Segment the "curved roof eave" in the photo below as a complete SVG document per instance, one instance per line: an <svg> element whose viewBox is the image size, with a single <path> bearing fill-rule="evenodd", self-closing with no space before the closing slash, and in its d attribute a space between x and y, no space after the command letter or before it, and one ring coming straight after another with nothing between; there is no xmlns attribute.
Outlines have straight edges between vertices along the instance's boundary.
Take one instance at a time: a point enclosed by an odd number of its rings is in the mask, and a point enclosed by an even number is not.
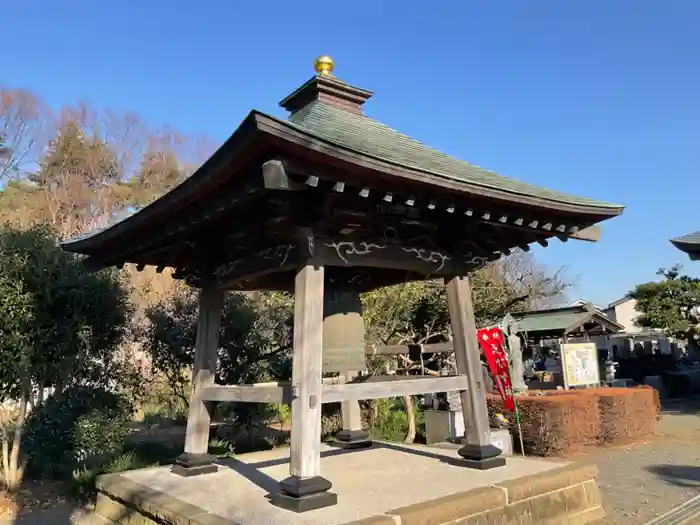
<svg viewBox="0 0 700 525"><path fill-rule="evenodd" d="M690 251L700 251L700 231L698 231L671 239L670 238L670 242L678 249L687 253Z"/></svg>
<svg viewBox="0 0 700 525"><path fill-rule="evenodd" d="M700 232L696 232L696 233L686 236L674 239L669 239L672 245L679 250L687 254L691 261L695 261L700 260ZM693 240L687 240L688 237L693 237Z"/></svg>
<svg viewBox="0 0 700 525"><path fill-rule="evenodd" d="M251 111L234 132L215 153L200 166L191 176L167 193L131 215L119 218L107 226L70 239L60 244L67 251L78 252L89 249L128 230L138 226L158 215L170 213L173 207L180 205L201 185L210 183L219 173L222 165L228 165L253 139L257 131L256 120L257 111Z"/></svg>
<svg viewBox="0 0 700 525"><path fill-rule="evenodd" d="M105 227L65 241L60 245L67 251L84 253L160 215L172 212L172 208L180 205L201 185L210 183L220 172L222 165L229 165L261 132L272 135L293 144L369 169L386 172L398 177L455 191L519 204L523 204L575 214L614 217L622 213L624 206L604 203L588 204L566 202L519 193L477 183L452 180L440 174L376 157L344 147L305 131L283 120L253 109L225 143L198 169L188 178L169 192L140 210Z"/></svg>

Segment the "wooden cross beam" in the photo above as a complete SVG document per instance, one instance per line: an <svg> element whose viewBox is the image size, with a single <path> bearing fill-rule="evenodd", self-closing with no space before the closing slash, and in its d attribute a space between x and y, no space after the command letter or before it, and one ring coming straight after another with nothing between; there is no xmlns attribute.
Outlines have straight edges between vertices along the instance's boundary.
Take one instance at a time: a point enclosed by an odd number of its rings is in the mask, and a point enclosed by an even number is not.
<svg viewBox="0 0 700 525"><path fill-rule="evenodd" d="M405 396L467 389L466 377L462 375L430 377L421 376L361 376L349 382L339 382L336 378L322 380L321 403L330 403ZM204 401L282 404L290 404L294 398L291 381L278 383L262 383L250 385L210 386L202 390L201 397Z"/></svg>

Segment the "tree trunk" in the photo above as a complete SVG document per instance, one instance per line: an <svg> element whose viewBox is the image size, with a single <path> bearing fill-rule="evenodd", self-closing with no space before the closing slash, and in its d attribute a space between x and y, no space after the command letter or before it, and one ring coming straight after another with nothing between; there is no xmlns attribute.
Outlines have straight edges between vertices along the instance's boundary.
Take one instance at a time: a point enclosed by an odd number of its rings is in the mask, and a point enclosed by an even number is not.
<svg viewBox="0 0 700 525"><path fill-rule="evenodd" d="M3 435L2 450L2 471L5 478L7 478L10 471L10 462L9 458L10 454L9 439L9 435L5 434Z"/></svg>
<svg viewBox="0 0 700 525"><path fill-rule="evenodd" d="M414 443L416 436L416 420L414 406L413 401L411 396L404 396L404 399L408 422L408 430L407 435L404 441L406 443Z"/></svg>
<svg viewBox="0 0 700 525"><path fill-rule="evenodd" d="M689 354L696 354L692 357L700 358L700 346L695 338L696 333L694 329L693 329L686 333L686 339L688 343Z"/></svg>
<svg viewBox="0 0 700 525"><path fill-rule="evenodd" d="M19 412L16 424L13 438L8 471L5 472L5 480L8 491L13 491L17 489L21 483L23 472L23 468L20 462L20 448L23 431L26 418L28 401L31 391L32 390L25 387L22 392L19 402Z"/></svg>
<svg viewBox="0 0 700 525"><path fill-rule="evenodd" d="M378 404L376 399L374 400L369 400L370 407L369 414L369 425L372 429L376 424L378 417Z"/></svg>

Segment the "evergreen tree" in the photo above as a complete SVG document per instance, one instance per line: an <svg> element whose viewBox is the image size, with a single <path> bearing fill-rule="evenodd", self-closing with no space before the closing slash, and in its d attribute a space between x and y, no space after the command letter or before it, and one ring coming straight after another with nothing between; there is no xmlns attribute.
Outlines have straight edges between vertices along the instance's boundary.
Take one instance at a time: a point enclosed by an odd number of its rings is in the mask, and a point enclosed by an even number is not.
<svg viewBox="0 0 700 525"><path fill-rule="evenodd" d="M636 308L640 315L636 320L639 325L645 327L662 329L670 336L686 340L690 346L698 349L700 333L700 279L682 275L680 266L675 266L669 269L661 269L656 273L664 278L658 282L650 282L638 285L629 293L630 297L636 300Z"/></svg>

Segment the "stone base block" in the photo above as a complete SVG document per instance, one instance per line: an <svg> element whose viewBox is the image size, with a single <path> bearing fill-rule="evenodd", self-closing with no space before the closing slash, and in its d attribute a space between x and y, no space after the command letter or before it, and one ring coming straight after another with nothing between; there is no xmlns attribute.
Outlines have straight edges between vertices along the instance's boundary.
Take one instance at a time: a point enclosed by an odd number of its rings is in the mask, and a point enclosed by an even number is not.
<svg viewBox="0 0 700 525"><path fill-rule="evenodd" d="M497 456L497 457L481 459L480 460L466 459L462 461L463 466L470 468L481 470L488 470L494 468L502 467L506 465L506 458L502 456Z"/></svg>
<svg viewBox="0 0 700 525"><path fill-rule="evenodd" d="M476 489L392 510L377 518L391 518L397 523L439 523L445 525L584 525L596 523L605 516L596 482L597 468L593 465L581 465L573 464L552 471L501 482L493 486ZM364 525L363 520L346 525Z"/></svg>
<svg viewBox="0 0 700 525"><path fill-rule="evenodd" d="M184 453L177 458L175 465L171 468L171 472L177 475L187 477L215 473L218 471L218 466L214 462L216 458L208 454L194 454Z"/></svg>
<svg viewBox="0 0 700 525"><path fill-rule="evenodd" d="M218 470L218 466L214 464L197 466L193 467L187 467L180 465L172 465L171 472L174 474L181 476L188 477L209 474L216 473Z"/></svg>
<svg viewBox="0 0 700 525"><path fill-rule="evenodd" d="M510 433L508 429L497 429L491 428L491 444L500 449L503 456L513 456L513 437Z"/></svg>
<svg viewBox="0 0 700 525"><path fill-rule="evenodd" d="M331 482L321 476L317 476L309 478L299 478L295 476L291 476L280 482L280 491L270 495L271 503L281 508L299 513L305 512L329 506L336 505L338 500L335 493L328 492L332 486Z"/></svg>
<svg viewBox="0 0 700 525"><path fill-rule="evenodd" d="M338 501L337 494L330 492L320 492L322 493L313 494L306 496L296 497L281 493L272 494L270 498L271 503L276 506L297 513L301 513L326 507L336 505Z"/></svg>
<svg viewBox="0 0 700 525"><path fill-rule="evenodd" d="M372 446L372 441L368 439L369 433L363 430L340 430L335 436L336 440L334 444L339 447L347 449L354 449L367 448Z"/></svg>
<svg viewBox="0 0 700 525"><path fill-rule="evenodd" d="M501 454L501 450L492 444L482 446L473 444L466 444L458 450L458 454L462 457L464 466L480 470L486 470L505 466L506 462L505 458Z"/></svg>

